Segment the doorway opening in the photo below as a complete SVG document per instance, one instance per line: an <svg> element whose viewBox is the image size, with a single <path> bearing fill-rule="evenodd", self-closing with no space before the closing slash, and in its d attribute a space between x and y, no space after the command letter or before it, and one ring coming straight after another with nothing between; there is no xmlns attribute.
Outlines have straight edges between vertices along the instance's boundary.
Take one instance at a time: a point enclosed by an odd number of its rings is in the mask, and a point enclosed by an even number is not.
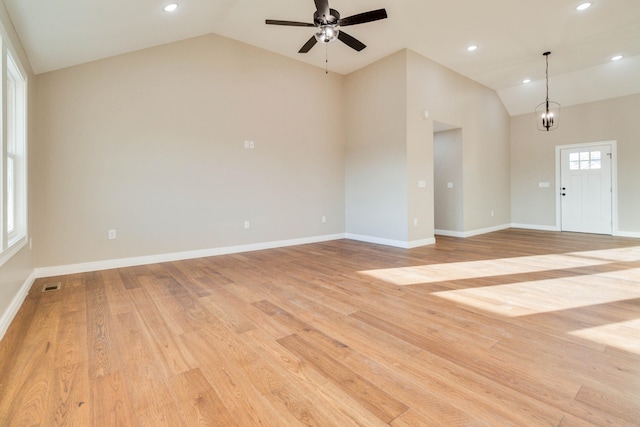
<svg viewBox="0 0 640 427"><path fill-rule="evenodd" d="M440 122L434 121L434 134L433 138L434 144L434 234L458 237L464 237L463 192L463 156L462 131L460 127Z"/></svg>

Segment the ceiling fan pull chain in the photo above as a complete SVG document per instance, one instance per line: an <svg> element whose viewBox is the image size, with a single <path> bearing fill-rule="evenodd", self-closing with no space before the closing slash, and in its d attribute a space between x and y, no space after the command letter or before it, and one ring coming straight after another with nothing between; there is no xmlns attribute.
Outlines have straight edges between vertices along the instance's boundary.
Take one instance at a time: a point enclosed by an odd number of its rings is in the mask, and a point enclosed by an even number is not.
<svg viewBox="0 0 640 427"><path fill-rule="evenodd" d="M328 74L328 44L325 44L325 74Z"/></svg>

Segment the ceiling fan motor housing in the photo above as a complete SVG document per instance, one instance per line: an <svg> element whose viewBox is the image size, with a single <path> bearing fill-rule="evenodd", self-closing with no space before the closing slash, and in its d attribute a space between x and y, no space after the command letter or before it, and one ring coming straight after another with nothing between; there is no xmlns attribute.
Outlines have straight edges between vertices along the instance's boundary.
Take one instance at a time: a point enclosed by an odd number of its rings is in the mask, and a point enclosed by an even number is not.
<svg viewBox="0 0 640 427"><path fill-rule="evenodd" d="M329 16L319 16L318 11L314 12L314 22L316 26L336 24L340 18L339 12L334 9L330 9L329 8L330 12Z"/></svg>

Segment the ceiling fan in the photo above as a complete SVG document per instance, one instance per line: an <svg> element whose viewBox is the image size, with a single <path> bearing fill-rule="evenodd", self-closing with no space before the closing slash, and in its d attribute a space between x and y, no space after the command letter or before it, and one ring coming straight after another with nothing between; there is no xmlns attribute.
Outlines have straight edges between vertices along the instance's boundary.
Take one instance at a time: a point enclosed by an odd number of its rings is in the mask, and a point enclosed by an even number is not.
<svg viewBox="0 0 640 427"><path fill-rule="evenodd" d="M316 27L317 31L302 47L298 53L307 53L317 42L326 43L330 43L338 39L350 47L357 51L361 51L367 46L338 28L346 26L360 24L387 18L387 14L385 9L379 9L354 15L341 19L339 12L329 7L328 0L314 0L317 9L313 16L313 23L267 19L265 23L271 25L276 25L306 27Z"/></svg>

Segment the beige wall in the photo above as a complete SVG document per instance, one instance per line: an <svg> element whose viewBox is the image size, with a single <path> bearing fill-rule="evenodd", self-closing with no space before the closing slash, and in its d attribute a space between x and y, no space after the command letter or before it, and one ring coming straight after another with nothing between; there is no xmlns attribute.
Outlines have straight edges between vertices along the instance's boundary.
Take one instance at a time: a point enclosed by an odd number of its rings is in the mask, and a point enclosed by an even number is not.
<svg viewBox="0 0 640 427"><path fill-rule="evenodd" d="M344 152L343 77L215 35L209 35L52 72L37 76L37 154L33 162L37 175L34 248L37 267L62 265L327 235L344 232ZM107 229L117 229L117 240L107 240ZM255 149L244 149L244 140L255 141ZM244 221L250 221L250 229L244 229Z"/></svg>
<svg viewBox="0 0 640 427"><path fill-rule="evenodd" d="M404 51L386 58L347 76L346 90L347 96L346 110L347 124L346 179L345 185L346 197L346 230L349 234L406 243L408 239L407 167L406 86L406 59Z"/></svg>
<svg viewBox="0 0 640 427"><path fill-rule="evenodd" d="M541 132L537 130L534 114L530 114L511 117L512 213L512 223L543 227L556 227L556 219L555 146L563 145L613 140L617 140L618 172L618 229L624 234L640 235L640 142L640 121L638 117L640 110L640 94L562 108L559 128L551 132ZM550 188L538 188L538 182L551 182Z"/></svg>
<svg viewBox="0 0 640 427"><path fill-rule="evenodd" d="M27 244L15 255L0 268L0 337L2 336L6 327L17 309L20 302L16 300L25 290L23 285L28 285L28 279L33 270L32 252ZM7 43L13 55L17 55L27 74L28 93L29 95L28 106L31 110L33 106L33 96L32 85L33 75L23 49L13 27L3 2L0 2L0 19L4 31L0 33L3 42ZM33 197L29 198L29 224L34 216L30 214L33 210ZM29 149L28 156L32 155L30 132L27 133ZM28 176L31 197L33 193L33 186L31 176ZM32 172L28 168L28 173Z"/></svg>

